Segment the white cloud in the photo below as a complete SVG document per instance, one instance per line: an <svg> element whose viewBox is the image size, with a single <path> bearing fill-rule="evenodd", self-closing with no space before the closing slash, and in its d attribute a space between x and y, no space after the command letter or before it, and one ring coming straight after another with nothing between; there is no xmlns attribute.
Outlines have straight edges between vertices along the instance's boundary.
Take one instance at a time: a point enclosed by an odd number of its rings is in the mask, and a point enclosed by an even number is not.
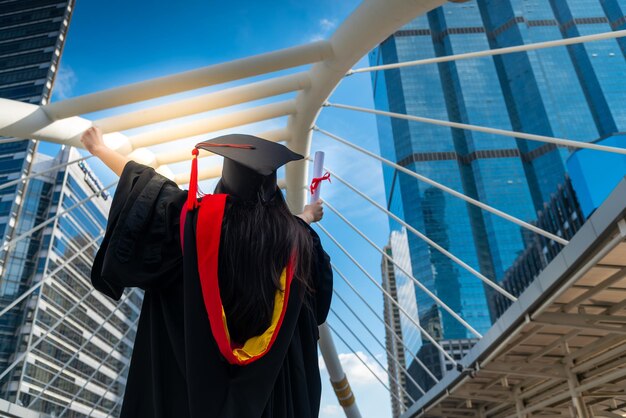
<svg viewBox="0 0 626 418"><path fill-rule="evenodd" d="M339 358L346 374L354 382L353 385L369 385L373 383L381 384L376 380L376 376L384 382L387 378L386 370L385 372L376 361L363 352L357 351L356 355L352 353L339 354Z"/></svg>
<svg viewBox="0 0 626 418"><path fill-rule="evenodd" d="M61 65L55 79L53 89L53 95L56 99L61 100L65 99L72 96L73 89L77 82L77 77L74 71L69 66L65 65Z"/></svg>
<svg viewBox="0 0 626 418"><path fill-rule="evenodd" d="M319 21L319 23L320 27L325 30L331 30L335 28L337 23L336 22L335 20L331 20L326 18L324 18Z"/></svg>
<svg viewBox="0 0 626 418"><path fill-rule="evenodd" d="M343 413L342 408L338 405L326 405L321 408L321 415L327 417L339 417L343 415Z"/></svg>
<svg viewBox="0 0 626 418"><path fill-rule="evenodd" d="M391 418L390 396L387 391L359 359L363 360L386 385L388 381L386 373L369 355L359 351L355 353L340 353L339 358L353 391L357 405L363 416L382 418ZM338 404L337 400L330 384L328 375L321 355L319 361L323 388L320 412L320 418L331 418L344 416L343 410ZM384 364L384 356L377 356L379 360Z"/></svg>
<svg viewBox="0 0 626 418"><path fill-rule="evenodd" d="M318 21L318 27L315 33L310 36L308 40L311 42L327 39L330 35L331 31L335 29L337 25L337 21L333 19L323 18Z"/></svg>

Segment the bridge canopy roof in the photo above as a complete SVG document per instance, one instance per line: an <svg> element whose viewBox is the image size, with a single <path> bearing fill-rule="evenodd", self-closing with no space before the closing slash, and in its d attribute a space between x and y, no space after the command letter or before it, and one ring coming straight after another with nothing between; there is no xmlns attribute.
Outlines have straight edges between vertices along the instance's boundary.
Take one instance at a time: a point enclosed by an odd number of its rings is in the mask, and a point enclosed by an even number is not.
<svg viewBox="0 0 626 418"><path fill-rule="evenodd" d="M464 417L575 416L573 399L583 396L596 417L620 417L626 415L626 318L624 314L626 289L626 223L625 219L626 179L621 181L603 205L597 209L571 241L462 360L463 371L452 370L405 413L403 417Z"/></svg>

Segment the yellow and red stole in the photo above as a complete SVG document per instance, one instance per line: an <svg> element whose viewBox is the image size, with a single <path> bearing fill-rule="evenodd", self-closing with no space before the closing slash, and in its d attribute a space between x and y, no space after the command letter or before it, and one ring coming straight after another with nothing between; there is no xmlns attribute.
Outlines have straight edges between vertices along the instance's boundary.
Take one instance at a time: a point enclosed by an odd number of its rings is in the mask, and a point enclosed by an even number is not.
<svg viewBox="0 0 626 418"><path fill-rule="evenodd" d="M222 223L227 195L222 193L213 195L205 195L198 205L198 211L196 234L196 239L198 268L204 303L214 338L221 353L230 364L245 365L257 360L264 356L271 348L278 334L286 311L293 274L294 260L292 256L289 262L281 274L280 281L281 288L275 292L274 307L270 325L262 334L252 337L240 346L233 343L230 338L226 316L222 303L219 289L218 272L218 258ZM181 242L184 222L187 210L186 204L181 214Z"/></svg>

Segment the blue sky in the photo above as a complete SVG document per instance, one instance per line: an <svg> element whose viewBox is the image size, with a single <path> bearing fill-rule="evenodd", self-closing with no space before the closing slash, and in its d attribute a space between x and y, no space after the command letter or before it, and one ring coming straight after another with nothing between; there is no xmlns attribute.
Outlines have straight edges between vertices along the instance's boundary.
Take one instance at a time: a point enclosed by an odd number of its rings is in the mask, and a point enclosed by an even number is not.
<svg viewBox="0 0 626 418"><path fill-rule="evenodd" d="M131 2L115 0L104 2L78 1L72 20L53 95L55 101L134 82L327 38L358 4L357 0L304 2L300 1L241 1L236 3L187 0L180 6L161 0ZM384 205L384 194L380 164L317 133L313 138L312 151L323 150L329 167ZM389 230L386 217L335 180L323 185L323 196L369 236L380 248L387 243ZM335 340L364 416L390 417L389 396L379 383L341 342ZM378 153L375 117L336 109L324 109L317 125ZM380 254L354 233L327 209L323 223L351 252L373 277L380 281ZM337 265L382 314L382 295L368 279L320 232L325 248ZM363 74L347 78L334 93L332 101L373 108L370 75ZM371 327L380 341L384 341L383 326L336 276L336 289ZM386 364L385 352L359 325L339 300L335 299L332 306L357 333L382 364ZM84 116L92 119L223 88L224 84ZM321 410L321 417L342 416L322 367L324 387ZM240 132L257 133L285 123L283 119L241 128ZM107 185L114 180L114 174L93 159L89 162ZM222 133L218 132L177 142L176 147L193 145L200 138L205 139ZM363 353L363 357L385 382L386 376L372 357ZM130 134L179 123L175 121L132 130ZM344 330L345 337L356 350L364 352L363 347ZM40 150L53 155L57 146L41 143ZM210 113L211 116L251 106L247 104ZM176 172L188 169L188 163L172 166ZM329 321L337 329L344 329L331 315ZM284 99L288 96L252 103L257 104ZM210 192L211 181L200 188ZM204 114L189 117L184 120L208 116ZM172 149L170 143L157 150ZM365 58L356 67L368 65ZM205 159L200 164L213 164Z"/></svg>

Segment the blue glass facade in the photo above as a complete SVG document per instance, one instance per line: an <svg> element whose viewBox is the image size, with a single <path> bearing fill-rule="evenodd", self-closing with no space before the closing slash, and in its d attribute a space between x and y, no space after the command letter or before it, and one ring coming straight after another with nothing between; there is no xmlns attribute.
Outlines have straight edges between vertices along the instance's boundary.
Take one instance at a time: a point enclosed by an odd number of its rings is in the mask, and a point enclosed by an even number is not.
<svg viewBox="0 0 626 418"><path fill-rule="evenodd" d="M587 218L600 206L626 174L626 155L609 153L587 149L581 149L576 151L567 159L566 164L569 173L584 216ZM622 148L626 148L626 133L614 135L594 142L597 144Z"/></svg>
<svg viewBox="0 0 626 418"><path fill-rule="evenodd" d="M93 289L89 275L107 220L110 198L106 192L32 233L31 229L100 190L101 186L85 162L81 162L0 190L0 230L2 245L0 249L0 310L35 285L44 282L41 286L0 318L0 371L4 372L8 365L14 365L11 372L0 380L0 397L52 416L119 416L142 297L141 292L127 293L122 301L114 302ZM50 98L75 0L0 0L0 97L37 104L46 104ZM37 153L37 141L0 138L0 186L21 177L81 157L76 149L64 147L56 158ZM6 250L6 242L16 242Z"/></svg>
<svg viewBox="0 0 626 418"><path fill-rule="evenodd" d="M45 280L44 284L27 299L25 304L10 311L15 319L14 338L1 345L3 354L10 362L22 355L26 356L1 383L6 383L2 397L39 411L60 416L67 407L69 416L90 416L119 415L125 382L142 301L141 292L128 292L118 303L93 290L89 277L94 258L106 226L111 199L85 162L80 162L31 180L28 186L17 229L20 234L63 211L67 214L55 220L29 237L16 243L2 281L2 289L5 294L12 293L14 298L34 284ZM41 154L35 157L34 170L42 171L54 165L79 158L80 154L74 148L64 148L55 159ZM95 197L82 206L74 207L77 203L91 197L95 192Z"/></svg>
<svg viewBox="0 0 626 418"><path fill-rule="evenodd" d="M0 97L42 105L48 101L57 71L74 3L73 0L22 0L0 2ZM21 183L0 189L0 241L4 243L11 240L41 221L50 203L50 185L36 180L28 183ZM4 307L31 285L34 276L33 255L42 244L41 232L25 239L14 248L7 251L0 247L0 307ZM0 143L0 185L29 174L37 147L36 141L20 140L14 142ZM0 319L0 370L6 365L17 344L16 327L21 323L24 309L16 309ZM0 142L12 139L0 137Z"/></svg>
<svg viewBox="0 0 626 418"><path fill-rule="evenodd" d="M27 0L25 1L4 1L0 3L0 97L37 104L47 103L57 72L66 34L71 17L74 0ZM0 144L0 184L17 178L22 174L28 173L36 147L35 141L23 141L14 143ZM9 225L10 218L16 218L20 207L11 204L15 197L24 193L23 185L16 185L2 190L0 200L0 234L4 240L12 238L14 225ZM6 254L2 255L0 263L6 259Z"/></svg>
<svg viewBox="0 0 626 418"><path fill-rule="evenodd" d="M63 46L63 36L67 29L74 1L29 0L25 1L7 1L0 3L0 97L38 104L48 101ZM33 206L49 204L49 189L39 181L32 181L28 191L23 183L0 189L0 236L3 243L12 239L42 220L40 210ZM42 243L38 234L26 239L14 249L7 251L0 249L0 306L5 306L29 286L31 280L23 280L23 277L32 277L32 267L29 260L34 260L31 253ZM0 185L29 173L36 150L36 141L22 140L0 144ZM0 320L0 369L7 365L8 358L15 348L16 342L15 330L20 321L23 310L19 309Z"/></svg>
<svg viewBox="0 0 626 418"><path fill-rule="evenodd" d="M526 230L520 230L525 243L525 248L505 273L500 285L511 294L517 297L521 295L526 289L561 251L561 245L541 235L533 234ZM560 185L551 198L538 213L537 220L533 223L543 230L561 236L569 241L581 228L584 224L586 219L581 208L579 190L574 190L571 177L566 176L564 184ZM495 294L495 317L498 318L512 305L512 301L500 294Z"/></svg>
<svg viewBox="0 0 626 418"><path fill-rule="evenodd" d="M626 73L624 45L614 39L573 46L372 72L375 108L393 112L583 141L591 141L626 129L623 100L626 95L626 80L615 75ZM381 156L526 221L535 221L537 212L564 181L569 150L548 144L383 117L377 117ZM623 29L626 2L618 0L478 0L472 2L447 4L419 17L396 32L369 54L370 65L380 65L518 45ZM489 278L499 281L525 246L518 226L385 166L383 172L389 209ZM493 296L478 279L410 233L408 237L413 274L480 332L485 332L492 324ZM434 306L432 300L416 288L417 307L422 324L440 321L441 339L465 339L473 336L451 317ZM392 222L391 230L400 230L399 226Z"/></svg>

